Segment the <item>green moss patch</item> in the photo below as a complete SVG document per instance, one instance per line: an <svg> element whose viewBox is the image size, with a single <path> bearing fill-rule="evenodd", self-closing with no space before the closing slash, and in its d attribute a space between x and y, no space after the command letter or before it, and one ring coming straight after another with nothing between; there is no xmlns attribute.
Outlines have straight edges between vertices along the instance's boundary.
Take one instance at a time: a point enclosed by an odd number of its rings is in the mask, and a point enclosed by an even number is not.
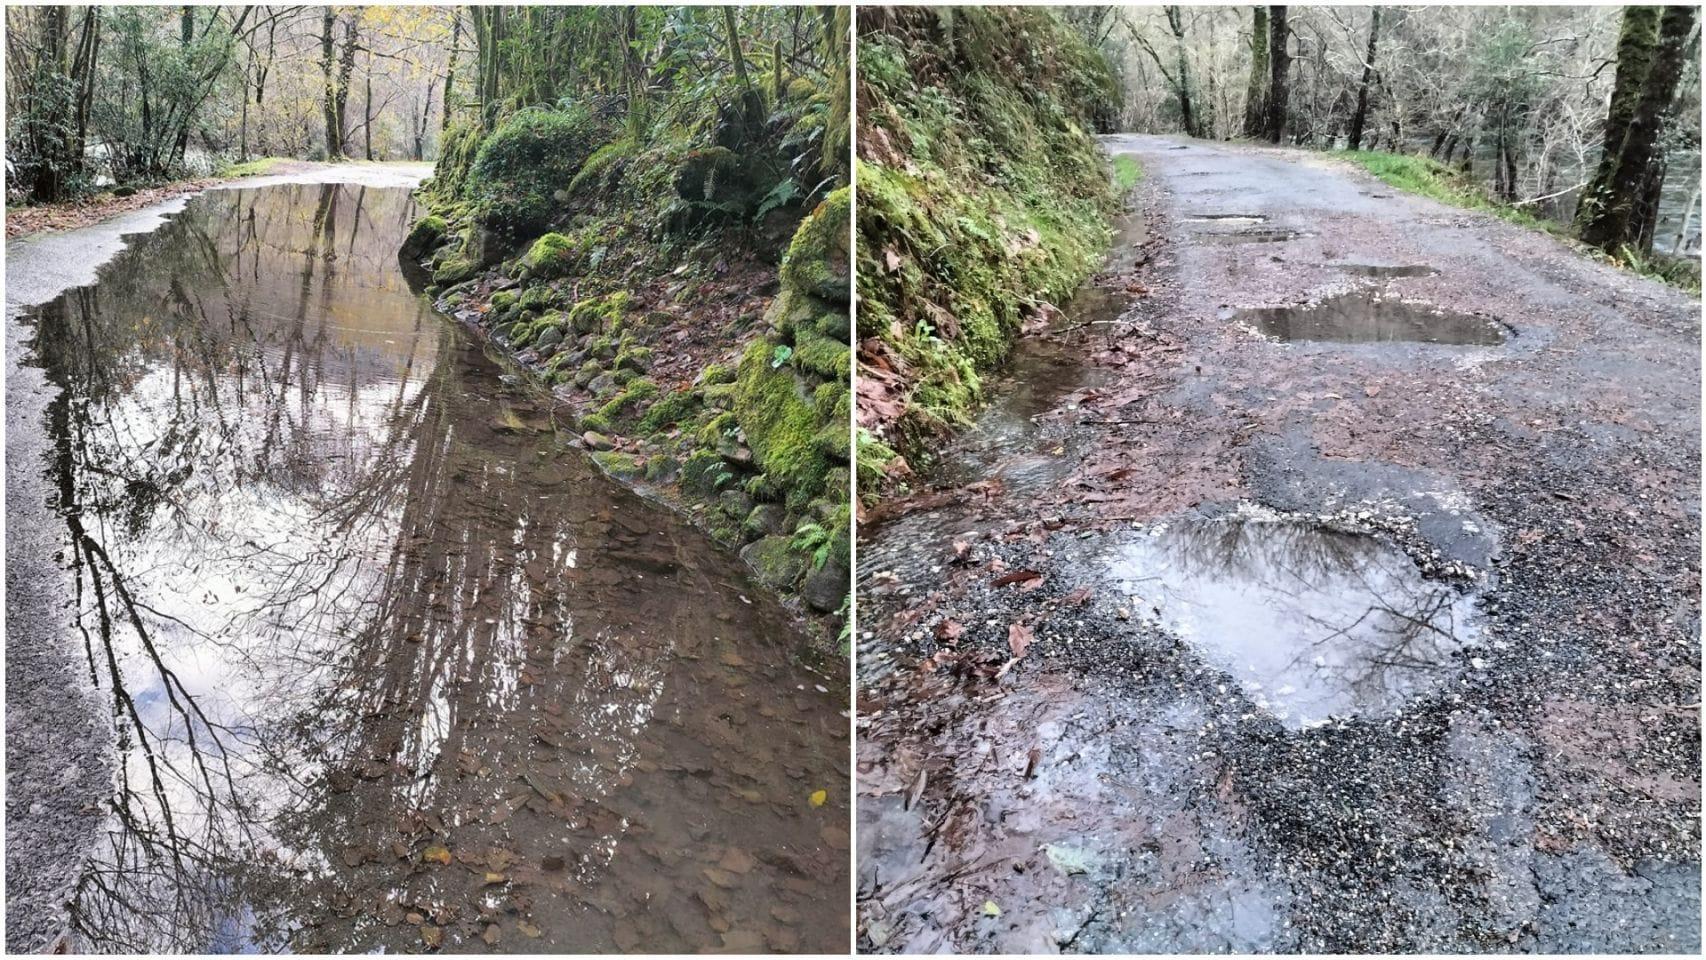
<svg viewBox="0 0 1706 960"><path fill-rule="evenodd" d="M1098 265L1109 238L1108 217L1115 208L1116 180L1091 132L1113 99L1106 64L1052 11L1040 8L956 8L951 18L913 7L897 10L860 35L861 112L857 266L861 338L880 342L888 365L904 372L898 404L880 412L877 440L915 460L927 460L941 434L964 425L982 401L982 376L1004 358L1032 304L1065 301Z"/></svg>

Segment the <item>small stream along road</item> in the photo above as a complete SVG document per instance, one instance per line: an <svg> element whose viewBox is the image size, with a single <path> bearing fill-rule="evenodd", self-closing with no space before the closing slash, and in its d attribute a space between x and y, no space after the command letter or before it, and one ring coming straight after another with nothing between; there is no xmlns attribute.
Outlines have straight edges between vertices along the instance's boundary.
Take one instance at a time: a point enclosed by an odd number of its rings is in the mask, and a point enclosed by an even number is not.
<svg viewBox="0 0 1706 960"><path fill-rule="evenodd" d="M1688 294L1593 261L1546 235L1396 191L1329 155L1148 136L1113 136L1106 149L1136 156L1147 173L1120 222L1107 269L1020 345L979 420L932 467L935 487L889 507L860 540L859 898L861 950L1029 952L1697 952L1700 946L1699 302Z"/></svg>
<svg viewBox="0 0 1706 960"><path fill-rule="evenodd" d="M685 519L611 481L555 435L567 430L552 401L410 287L396 253L417 212L410 191L425 169L342 167L216 189L94 227L9 244L7 263L7 944L10 951L132 952L536 952L844 950L850 934L846 667L813 655L795 620Z"/></svg>

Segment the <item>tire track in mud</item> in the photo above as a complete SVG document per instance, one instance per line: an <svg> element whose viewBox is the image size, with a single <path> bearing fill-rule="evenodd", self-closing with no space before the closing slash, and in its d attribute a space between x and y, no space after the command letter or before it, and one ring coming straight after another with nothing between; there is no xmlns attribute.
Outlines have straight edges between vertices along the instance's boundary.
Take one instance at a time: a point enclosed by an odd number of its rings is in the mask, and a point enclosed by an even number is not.
<svg viewBox="0 0 1706 960"><path fill-rule="evenodd" d="M1013 382L998 386L985 424L954 443L949 460L971 465L861 541L860 949L892 951L1686 951L1699 948L1698 309L1684 294L1583 259L1553 238L1386 190L1318 155L1131 136L1109 146L1140 155L1149 178L1138 190L1157 238L1136 273L1103 274L1096 287L1137 292L1111 332L1091 340L1068 321L1019 345ZM1217 640L1306 636L1307 614L1281 618L1252 559L1282 530L1318 530L1299 559L1380 554L1404 573L1402 596L1367 603L1387 623L1426 596L1458 613L1414 634L1439 642L1429 656L1396 658L1410 691L1298 724L1291 692ZM1217 562L1111 577L1107 557L1193 524L1222 532ZM1336 336L1282 340L1251 309ZM1434 317L1506 332L1454 346ZM1207 616L1200 595L1246 608L1238 632ZM1389 304L1322 324L1321 305L1360 299ZM1295 567L1296 588L1348 582ZM1389 635L1348 624L1352 651ZM1344 663L1324 656L1317 682L1346 679ZM1009 637L1015 622L1035 637L1019 659ZM1068 371L1065 391L1022 379ZM1015 423L1003 403L1029 396Z"/></svg>

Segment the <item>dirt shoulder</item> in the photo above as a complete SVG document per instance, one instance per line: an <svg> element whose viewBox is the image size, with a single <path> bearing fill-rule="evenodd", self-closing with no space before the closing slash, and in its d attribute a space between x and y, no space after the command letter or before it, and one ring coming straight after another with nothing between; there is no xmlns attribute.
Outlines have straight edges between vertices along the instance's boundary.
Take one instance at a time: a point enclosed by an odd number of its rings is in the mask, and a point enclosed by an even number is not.
<svg viewBox="0 0 1706 960"><path fill-rule="evenodd" d="M1119 137L1106 144L1143 162L1149 234L1131 269L1103 276L1098 288L1134 297L1118 323L1058 323L1033 335L991 409L947 458L963 467L861 539L861 945L895 951L1505 950L1693 951L1699 944L1699 305L1685 293L1581 257L1552 237L1398 192L1331 162L1291 152L1149 137ZM1170 530L1252 517L1398 555L1417 585L1465 606L1451 644L1393 696L1301 726L1282 709L1292 691L1253 682L1247 660L1178 630L1167 605L1212 577L1200 570L1134 583L1131 564ZM1347 343L1345 329L1372 324L1451 335Z"/></svg>

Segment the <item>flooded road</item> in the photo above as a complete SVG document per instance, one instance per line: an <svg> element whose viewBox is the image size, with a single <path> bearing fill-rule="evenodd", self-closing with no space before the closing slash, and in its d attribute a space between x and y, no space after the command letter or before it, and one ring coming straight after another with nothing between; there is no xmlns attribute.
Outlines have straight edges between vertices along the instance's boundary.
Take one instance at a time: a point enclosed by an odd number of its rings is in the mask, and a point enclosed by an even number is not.
<svg viewBox="0 0 1706 960"><path fill-rule="evenodd" d="M416 212L406 189L319 182L207 193L103 267L96 285L75 288L25 316L29 357L50 391L44 421L9 427L44 432L39 458L10 464L44 482L53 529L24 532L52 551L58 614L95 703L116 730L113 790L69 903L69 945L93 952L233 951L842 951L846 943L848 780L844 667L814 660L788 614L747 581L736 562L673 514L608 481L579 453L561 446L552 404L410 290L395 254ZM9 708L9 738L31 719ZM9 814L9 865L20 843Z"/></svg>
<svg viewBox="0 0 1706 960"><path fill-rule="evenodd" d="M1699 309L1689 295L1582 258L1546 235L1394 192L1315 154L1151 136L1112 136L1106 149L1136 156L1146 173L1134 196L1149 229L1138 256L1117 239L1109 268L1015 347L1015 363L989 380L990 407L950 445L932 485L861 529L857 892L861 951L894 953L1503 952L1698 953L1700 940ZM1090 335L1072 317L1111 298L1121 306Z"/></svg>

